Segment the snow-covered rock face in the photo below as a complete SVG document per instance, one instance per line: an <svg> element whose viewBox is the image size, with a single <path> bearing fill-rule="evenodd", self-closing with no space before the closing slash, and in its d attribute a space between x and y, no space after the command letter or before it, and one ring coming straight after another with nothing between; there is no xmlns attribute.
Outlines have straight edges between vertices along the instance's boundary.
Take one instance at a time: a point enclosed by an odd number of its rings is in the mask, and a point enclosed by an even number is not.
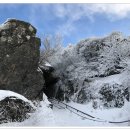
<svg viewBox="0 0 130 130"><path fill-rule="evenodd" d="M42 75L38 70L37 72L40 53L40 39L36 37L36 30L33 26L26 22L14 19L10 19L0 26L0 89L9 90L19 93L25 96L26 98L31 99L35 99L35 98L41 89L42 89L44 82ZM42 95L37 98L42 99Z"/></svg>
<svg viewBox="0 0 130 130"><path fill-rule="evenodd" d="M102 38L92 38L84 40L83 40L76 45L62 49L60 57L58 61L56 63L55 57L58 55L56 54L51 57L49 62L50 62L52 66L54 66L57 71L58 74L61 78L61 86L59 91L58 98L62 99L71 100L82 103L88 102L97 99L99 99L100 95L99 91L102 87L104 83L106 83L111 84L108 86L112 86L112 84L117 84L121 85L126 89L130 88L128 83L129 81L130 72L129 74L130 60L130 42L129 38L125 38L120 32L115 32L110 35L106 37Z"/></svg>
<svg viewBox="0 0 130 130"><path fill-rule="evenodd" d="M24 121L24 120L29 118L31 113L33 113L35 110L35 108L31 101L27 100L26 98L19 94L9 91L4 90L0 90L0 125L1 123L16 122L20 122Z"/></svg>

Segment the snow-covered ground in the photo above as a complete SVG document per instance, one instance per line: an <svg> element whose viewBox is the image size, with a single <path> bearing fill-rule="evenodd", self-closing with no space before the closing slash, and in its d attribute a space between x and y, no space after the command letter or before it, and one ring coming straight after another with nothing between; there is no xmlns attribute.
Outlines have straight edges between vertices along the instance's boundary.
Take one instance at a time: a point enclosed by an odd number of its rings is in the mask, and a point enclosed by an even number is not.
<svg viewBox="0 0 130 130"><path fill-rule="evenodd" d="M129 112L130 108L130 103L126 102L126 103L123 108L106 109L101 108L99 109L94 109L92 108L92 104L90 103L86 105L79 104L72 102L67 104L69 105L80 110L89 114L95 117L108 121L119 121L130 120L130 116ZM56 126L74 126L84 127L91 126L128 126L128 123L117 124L113 124L105 122L100 122L92 121L87 119L83 119L83 118L76 115L68 110L54 108L53 111L54 111L55 119L56 123L55 121Z"/></svg>
<svg viewBox="0 0 130 130"><path fill-rule="evenodd" d="M128 123L118 124L112 124L105 122L99 122L93 121L80 117L66 109L59 109L55 107L52 109L48 108L48 103L42 101L40 104L40 108L39 106L35 113L33 113L31 117L23 122L19 123L11 123L1 124L0 126L21 126L28 126L33 127L37 126L42 127L79 127L98 126L117 126L115 127L122 126L128 126ZM126 102L123 108L106 109L104 110L103 108L97 109L96 110L92 108L92 104L90 103L86 105L79 104L72 102L67 104L76 108L93 116L109 121L121 121L130 119L129 109L130 107L130 103ZM130 123L129 124L130 126Z"/></svg>
<svg viewBox="0 0 130 130"><path fill-rule="evenodd" d="M10 123L0 124L0 126L16 127L16 126L20 127L21 126L28 126L32 127L36 126L45 127L68 127L74 127L79 126L79 127L98 126L130 126L130 122L119 124L114 124L108 123L108 121L118 122L126 120L130 120L130 112L129 114L130 106L130 102L125 101L125 105L121 108L103 109L105 108L99 107L98 109L94 109L92 106L92 103L86 104L80 104L72 102L66 104L73 107L86 113L95 117L105 120L106 122L98 122L90 120L84 118L79 116L72 112L67 109L58 109L58 108L54 106L52 110L49 106L50 102L48 100L46 95L44 93L43 96L43 101L41 101L37 107L35 112L32 114L30 118L22 122L16 122ZM0 90L0 100L4 99L6 97L10 96L14 96L28 102L31 102L21 95L18 94L10 91ZM54 104L57 105L59 104Z"/></svg>

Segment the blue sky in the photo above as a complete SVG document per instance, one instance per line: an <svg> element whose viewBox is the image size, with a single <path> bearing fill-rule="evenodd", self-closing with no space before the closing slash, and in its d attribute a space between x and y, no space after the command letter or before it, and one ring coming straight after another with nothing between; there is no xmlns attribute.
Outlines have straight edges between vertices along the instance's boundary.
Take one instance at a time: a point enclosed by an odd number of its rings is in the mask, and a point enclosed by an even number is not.
<svg viewBox="0 0 130 130"><path fill-rule="evenodd" d="M104 36L109 34L113 31L120 31L124 33L126 35L130 35L130 4L0 4L0 23L2 23L8 18L14 18L22 20L29 22L37 28L37 35L41 38L42 38L46 35L52 35L59 34L63 36L64 41L64 46L68 45L70 43L75 44L82 39L84 39L90 37L95 37Z"/></svg>

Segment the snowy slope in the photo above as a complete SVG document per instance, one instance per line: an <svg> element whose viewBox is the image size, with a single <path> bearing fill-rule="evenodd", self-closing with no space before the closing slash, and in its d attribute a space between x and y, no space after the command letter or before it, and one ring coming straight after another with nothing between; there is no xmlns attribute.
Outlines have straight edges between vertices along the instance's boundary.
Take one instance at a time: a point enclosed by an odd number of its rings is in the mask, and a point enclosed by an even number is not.
<svg viewBox="0 0 130 130"><path fill-rule="evenodd" d="M96 110L92 108L92 104L90 103L86 105L79 104L72 102L70 103L69 104L69 105L83 111L84 112L89 113L91 115L95 116L95 117L103 119L107 121L117 121L130 120L129 110L130 106L130 103L127 102L124 107L120 109L118 108L107 110L109 109L104 110L106 109L98 109ZM54 112L56 124L56 126L69 126L67 127L71 126L75 127L77 126L81 127L94 126L128 126L128 123L118 124L111 124L107 122L98 122L85 119L84 119L81 117L76 115L68 110L60 109L62 110L60 110L56 108L54 108Z"/></svg>
<svg viewBox="0 0 130 130"><path fill-rule="evenodd" d="M83 118L66 109L59 109L55 107L52 108L54 109L50 109L48 106L50 103L47 99L46 95L44 93L44 101L41 101L37 108L36 112L31 115L31 117L23 122L19 123L15 122L16 123L9 123L1 124L0 126L17 127L24 126L36 127L34 126L47 127L57 127L61 126L66 127L80 127L97 126L126 126L130 125L128 123L118 124L111 124L107 122L99 122L93 121L86 119ZM92 103L86 104L80 104L72 102L68 103L68 105L69 105L80 110L98 118L100 118L107 121L117 121L130 120L129 107L130 109L130 103L126 101L124 106L122 108L106 109L101 108L95 109L92 108Z"/></svg>

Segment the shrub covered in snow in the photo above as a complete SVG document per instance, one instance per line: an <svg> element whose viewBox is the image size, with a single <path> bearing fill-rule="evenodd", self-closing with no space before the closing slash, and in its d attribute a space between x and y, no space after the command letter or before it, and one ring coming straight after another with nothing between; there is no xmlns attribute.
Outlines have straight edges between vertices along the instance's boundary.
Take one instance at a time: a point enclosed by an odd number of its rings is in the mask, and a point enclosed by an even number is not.
<svg viewBox="0 0 130 130"><path fill-rule="evenodd" d="M97 109L98 107L98 102L95 100L94 100L92 105L94 109Z"/></svg>
<svg viewBox="0 0 130 130"><path fill-rule="evenodd" d="M109 108L110 107L118 107L119 108L123 106L124 104L124 99L123 92L124 94L122 87L123 89L123 86L118 84L115 84L111 85L107 83L105 84L104 84L99 92L101 95L101 100L103 101L104 105L104 106Z"/></svg>
<svg viewBox="0 0 130 130"><path fill-rule="evenodd" d="M22 96L16 93L9 91L0 90L0 95L1 93L0 98L0 125L1 123L14 122L20 122L24 121L24 120L29 118L31 113L33 113L35 110L35 108L31 102Z"/></svg>
<svg viewBox="0 0 130 130"><path fill-rule="evenodd" d="M127 101L130 101L130 94L128 86L125 90L124 88L124 93L123 94Z"/></svg>
<svg viewBox="0 0 130 130"><path fill-rule="evenodd" d="M88 99L88 95L87 95L85 90L83 89L81 89L78 94L77 99L78 104L79 103L83 103Z"/></svg>

